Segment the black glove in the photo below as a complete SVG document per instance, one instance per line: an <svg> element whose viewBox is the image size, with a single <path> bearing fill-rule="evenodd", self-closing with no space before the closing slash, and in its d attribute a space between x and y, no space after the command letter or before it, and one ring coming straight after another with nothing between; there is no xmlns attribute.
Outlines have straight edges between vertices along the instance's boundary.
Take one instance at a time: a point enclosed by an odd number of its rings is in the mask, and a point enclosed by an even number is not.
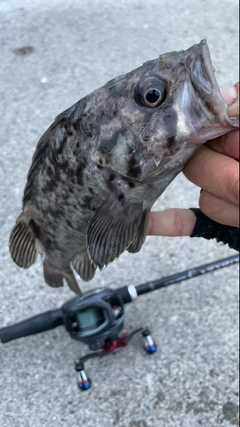
<svg viewBox="0 0 240 427"><path fill-rule="evenodd" d="M198 208L190 208L191 211L193 211L197 218L197 220L193 231L190 237L202 237L209 240L215 238L218 242L222 242L229 245L229 247L238 251L239 251L239 228L218 223L213 220L209 218Z"/></svg>

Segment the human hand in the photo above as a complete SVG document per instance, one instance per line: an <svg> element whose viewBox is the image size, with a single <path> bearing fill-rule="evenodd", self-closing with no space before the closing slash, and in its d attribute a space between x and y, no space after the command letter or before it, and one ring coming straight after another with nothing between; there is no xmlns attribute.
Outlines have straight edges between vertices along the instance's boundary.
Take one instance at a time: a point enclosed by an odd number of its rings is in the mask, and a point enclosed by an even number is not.
<svg viewBox="0 0 240 427"><path fill-rule="evenodd" d="M215 139L203 145L187 163L183 171L186 177L192 182L202 188L200 195L199 204L202 211L210 218L217 222L228 225L238 227L239 225L239 163L234 159L239 159L239 130L237 129L221 137ZM173 209L175 208L159 212L151 212L150 217L148 231L148 235L176 236L191 235L196 222L196 216L190 209ZM229 106L228 112L229 116L235 116L239 114L239 82L234 87L228 90L222 91L222 95Z"/></svg>

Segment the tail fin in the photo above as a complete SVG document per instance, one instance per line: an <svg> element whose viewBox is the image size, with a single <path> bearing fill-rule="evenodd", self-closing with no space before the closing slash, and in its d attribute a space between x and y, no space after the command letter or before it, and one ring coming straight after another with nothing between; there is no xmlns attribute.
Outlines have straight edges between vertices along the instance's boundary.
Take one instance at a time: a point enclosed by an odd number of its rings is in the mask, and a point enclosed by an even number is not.
<svg viewBox="0 0 240 427"><path fill-rule="evenodd" d="M75 293L80 296L82 296L82 293L80 289L77 281L75 277L73 272L70 267L64 270L59 270L51 266L49 262L45 258L43 263L44 275L45 282L50 286L53 287L60 287L64 285L63 279L65 279L70 289Z"/></svg>

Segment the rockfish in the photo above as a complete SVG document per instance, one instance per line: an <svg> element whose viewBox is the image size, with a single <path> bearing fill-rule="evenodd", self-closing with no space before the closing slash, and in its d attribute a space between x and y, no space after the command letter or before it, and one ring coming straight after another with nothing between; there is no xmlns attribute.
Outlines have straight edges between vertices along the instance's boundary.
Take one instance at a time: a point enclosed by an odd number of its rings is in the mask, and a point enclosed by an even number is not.
<svg viewBox="0 0 240 427"><path fill-rule="evenodd" d="M151 207L197 149L208 140L222 135L239 126L239 117L229 118L227 114L228 108L221 95L216 80L207 44L204 40L188 49L164 54L124 75L115 78L90 94L59 115L38 142L28 174L23 197L23 208L10 235L10 253L17 266L28 268L35 262L38 253L43 255L44 278L47 284L54 287L62 286L64 278L73 292L81 294L73 269L86 281L92 279L97 267L101 269L120 256L126 249L130 252L139 252L145 240Z"/></svg>

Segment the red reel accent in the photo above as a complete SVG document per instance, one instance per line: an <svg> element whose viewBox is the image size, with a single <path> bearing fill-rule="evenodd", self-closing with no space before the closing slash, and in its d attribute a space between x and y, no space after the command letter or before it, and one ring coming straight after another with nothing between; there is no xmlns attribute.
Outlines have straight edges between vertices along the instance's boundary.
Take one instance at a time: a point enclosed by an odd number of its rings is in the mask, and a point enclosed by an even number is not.
<svg viewBox="0 0 240 427"><path fill-rule="evenodd" d="M126 340L127 336L128 338L128 333L123 333L121 336L115 339L105 343L105 344L103 348L103 353L106 354L107 354L117 349L117 348L126 346L128 343Z"/></svg>

